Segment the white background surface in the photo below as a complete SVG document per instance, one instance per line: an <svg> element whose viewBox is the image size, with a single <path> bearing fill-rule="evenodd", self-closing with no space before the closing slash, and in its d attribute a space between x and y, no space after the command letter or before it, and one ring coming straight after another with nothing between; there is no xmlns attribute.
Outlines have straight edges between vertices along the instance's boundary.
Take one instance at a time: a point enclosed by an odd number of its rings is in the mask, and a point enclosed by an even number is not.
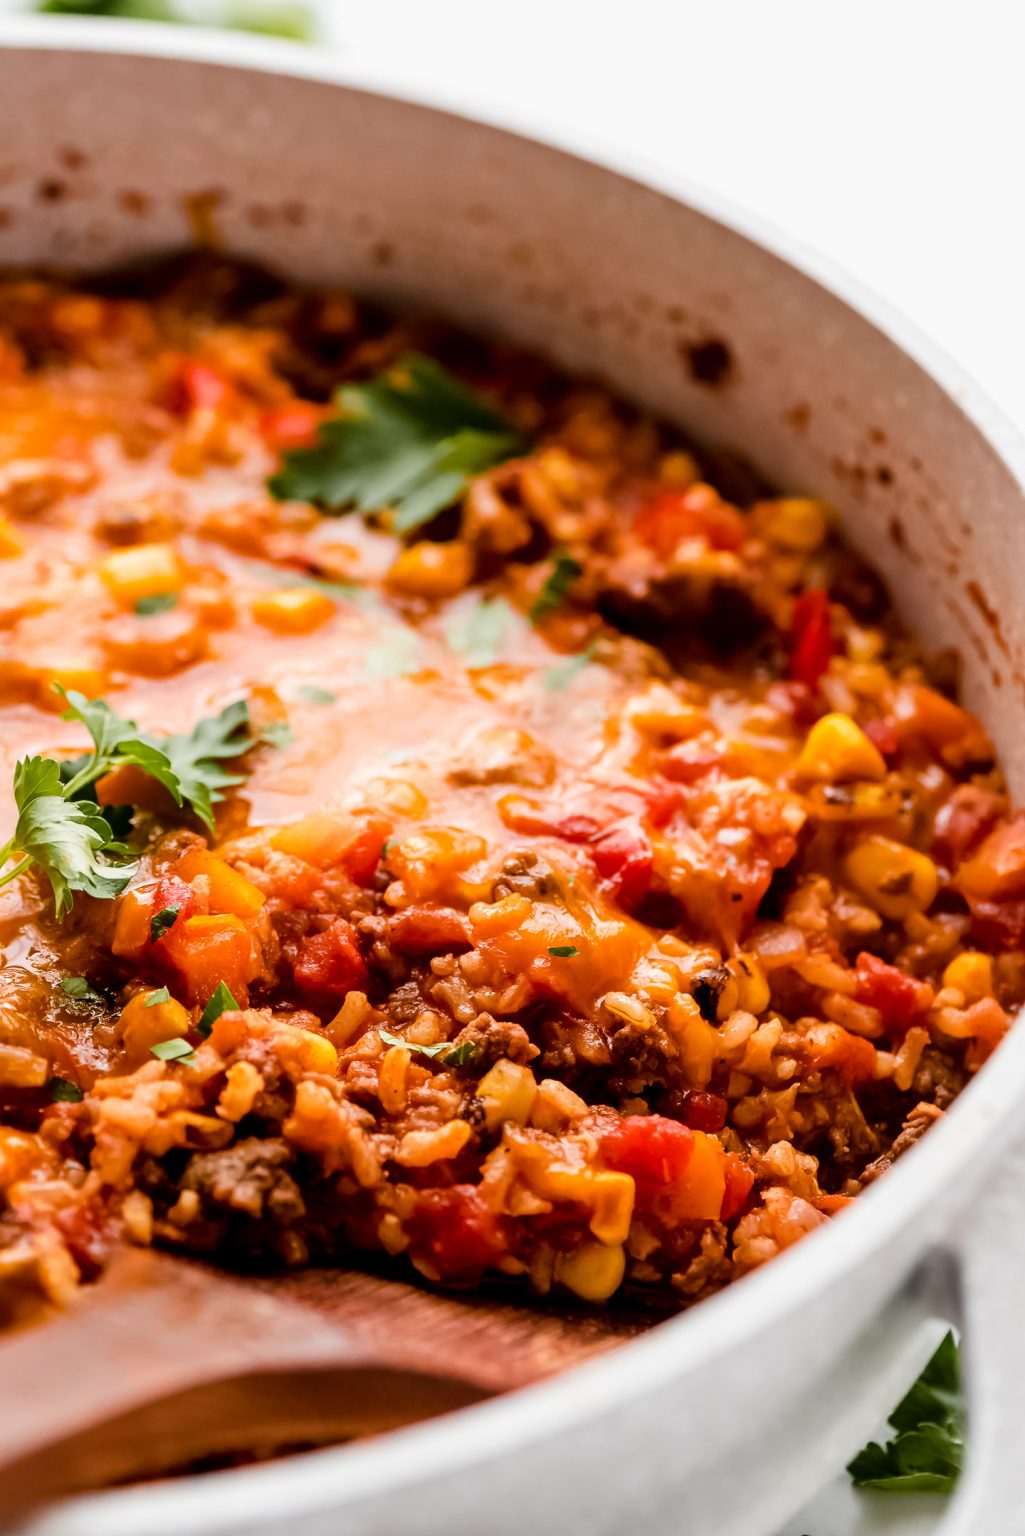
<svg viewBox="0 0 1025 1536"><path fill-rule="evenodd" d="M380 68L411 86L472 82L475 95L522 118L526 109L548 124L630 150L725 195L829 256L900 308L968 368L1007 412L1025 426L1025 373L1019 355L1025 329L1025 164L1025 6L1014 0L738 0L428 0L320 0L325 40L361 68ZM786 1536L915 1536L935 1529L935 1509L916 1510L902 1501L859 1499L843 1480L787 1529ZM0 14L24 11L24 0L0 0Z"/></svg>

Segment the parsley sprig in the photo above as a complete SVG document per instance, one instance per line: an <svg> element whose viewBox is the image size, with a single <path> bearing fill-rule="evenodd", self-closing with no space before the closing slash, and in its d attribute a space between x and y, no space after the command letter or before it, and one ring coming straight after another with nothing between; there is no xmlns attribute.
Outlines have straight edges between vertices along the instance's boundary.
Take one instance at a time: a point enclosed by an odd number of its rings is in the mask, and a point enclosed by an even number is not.
<svg viewBox="0 0 1025 1536"><path fill-rule="evenodd" d="M410 1041L385 1030L379 1030L378 1034L382 1042L389 1046L402 1046L412 1053L436 1060L443 1066L463 1066L474 1060L479 1053L480 1047L476 1042L466 1041L456 1044L441 1042L429 1045L425 1045Z"/></svg>
<svg viewBox="0 0 1025 1536"><path fill-rule="evenodd" d="M314 502L327 511L368 513L394 508L394 531L404 534L420 527L460 498L472 478L522 451L526 444L506 419L477 394L431 359L414 353L368 383L343 387L336 397L341 416L320 425L318 445L285 453L282 468L267 483L278 498Z"/></svg>
<svg viewBox="0 0 1025 1536"><path fill-rule="evenodd" d="M961 1388L959 1352L952 1333L948 1333L913 1386L887 1420L896 1433L884 1446L871 1442L847 1466L855 1486L889 1492L926 1493L949 1493L955 1485L962 1467L964 1451L965 1414Z"/></svg>
<svg viewBox="0 0 1025 1536"><path fill-rule="evenodd" d="M69 705L63 717L84 724L93 741L92 751L62 762L38 755L20 760L14 770L13 788L18 817L12 837L0 849L0 888L34 864L46 874L52 887L57 918L63 918L72 908L74 891L109 900L122 892L137 868L137 858L121 838L131 825L132 807L100 807L95 786L105 775L123 767L135 767L167 789L176 806L190 809L209 832L213 830L213 804L223 799L223 791L244 778L228 764L255 745L246 702L235 702L215 717L200 721L191 732L159 738L140 732L135 722L118 716L104 700L88 700L80 693L58 689Z"/></svg>
<svg viewBox="0 0 1025 1536"><path fill-rule="evenodd" d="M583 573L583 566L563 548L555 552L552 566L537 597L531 607L530 616L532 623L539 623L562 606L572 586Z"/></svg>

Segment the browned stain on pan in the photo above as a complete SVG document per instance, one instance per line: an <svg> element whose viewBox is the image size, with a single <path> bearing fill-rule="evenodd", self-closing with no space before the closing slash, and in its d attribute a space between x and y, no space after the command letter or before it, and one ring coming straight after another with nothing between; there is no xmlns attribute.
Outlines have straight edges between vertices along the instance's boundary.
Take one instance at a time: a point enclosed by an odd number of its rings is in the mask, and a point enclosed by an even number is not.
<svg viewBox="0 0 1025 1536"><path fill-rule="evenodd" d="M1006 655L1010 655L1008 644L1003 633L1000 616L989 600L977 581L973 580L966 581L964 591L982 617L1000 650Z"/></svg>
<svg viewBox="0 0 1025 1536"><path fill-rule="evenodd" d="M224 247L217 220L217 215L226 195L222 188L209 188L186 194L183 200L185 212L190 228L194 245L201 249L218 250Z"/></svg>
<svg viewBox="0 0 1025 1536"><path fill-rule="evenodd" d="M680 351L691 377L696 383L713 388L720 387L729 381L734 371L734 358L731 349L720 337L709 337L695 342L684 342L680 344Z"/></svg>

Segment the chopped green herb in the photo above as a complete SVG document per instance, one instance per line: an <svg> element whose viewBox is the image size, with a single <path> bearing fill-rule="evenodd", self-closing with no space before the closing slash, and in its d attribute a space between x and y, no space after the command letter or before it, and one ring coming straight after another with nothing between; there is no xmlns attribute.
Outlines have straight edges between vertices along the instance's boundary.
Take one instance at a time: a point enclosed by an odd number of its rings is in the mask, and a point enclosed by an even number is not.
<svg viewBox="0 0 1025 1536"><path fill-rule="evenodd" d="M337 702L337 696L326 689L310 685L302 685L297 690L297 695L307 702L317 705L330 705Z"/></svg>
<svg viewBox="0 0 1025 1536"><path fill-rule="evenodd" d="M165 986L151 992L145 1002L144 1006L148 1008L170 1000L169 989Z"/></svg>
<svg viewBox="0 0 1025 1536"><path fill-rule="evenodd" d="M537 598L531 607L529 615L532 622L537 624L562 606L573 584L583 573L583 566L565 550L561 549L555 552L553 564Z"/></svg>
<svg viewBox="0 0 1025 1536"><path fill-rule="evenodd" d="M59 984L62 991L70 998L77 1001L102 1002L102 997L89 984L86 978L81 976L70 976L61 979Z"/></svg>
<svg viewBox="0 0 1025 1536"><path fill-rule="evenodd" d="M156 615L173 610L178 604L178 594L173 592L166 592L147 595L139 598L134 605L134 610L137 615L146 617Z"/></svg>
<svg viewBox="0 0 1025 1536"><path fill-rule="evenodd" d="M579 950L573 945L562 945L548 948L548 952L551 956L561 958L570 958L575 957L579 954Z"/></svg>
<svg viewBox="0 0 1025 1536"><path fill-rule="evenodd" d="M152 1055L161 1060L168 1061L183 1060L194 1055L194 1049L185 1039L178 1037L152 1045L150 1049Z"/></svg>
<svg viewBox="0 0 1025 1536"><path fill-rule="evenodd" d="M269 6L261 0L239 0L213 12L210 17L200 20L171 0L37 0L34 9L41 13L211 25L303 42L312 41L316 31L312 14L304 3L286 3Z"/></svg>
<svg viewBox="0 0 1025 1536"><path fill-rule="evenodd" d="M583 650L567 660L548 669L542 674L542 682L546 690L558 692L569 686L575 679L594 659L596 646L594 641Z"/></svg>
<svg viewBox="0 0 1025 1536"><path fill-rule="evenodd" d="M890 1492L923 1493L948 1493L954 1488L962 1468L964 1453L965 1417L958 1346L949 1331L915 1383L887 1420L896 1433L883 1447L872 1441L849 1464L847 1469L855 1486Z"/></svg>
<svg viewBox="0 0 1025 1536"><path fill-rule="evenodd" d="M340 416L320 426L318 445L285 453L281 470L268 482L271 493L280 498L315 502L333 514L352 510L368 513L394 508L394 529L401 534L417 529L463 496L470 479L522 451L524 443L508 422L482 398L428 357L409 355L369 383L344 387L336 396Z"/></svg>
<svg viewBox="0 0 1025 1536"><path fill-rule="evenodd" d="M474 606L469 615L457 617L447 626L446 637L449 645L464 656L468 668L483 668L493 665L501 650L514 616L512 608L504 598L484 599Z"/></svg>
<svg viewBox="0 0 1025 1536"><path fill-rule="evenodd" d="M224 799L223 790L243 782L244 775L227 769L223 763L241 756L255 745L248 707L243 699L226 706L217 716L201 719L191 732L167 737L161 742L173 770L180 782L182 796L209 832L214 830L212 806Z"/></svg>
<svg viewBox="0 0 1025 1536"><path fill-rule="evenodd" d="M401 1046L413 1053L438 1061L443 1066L462 1066L473 1060L479 1055L480 1047L476 1042L466 1041L453 1046L447 1042L440 1042L430 1045L422 1045L402 1038L384 1030L378 1030L379 1038L389 1046Z"/></svg>
<svg viewBox="0 0 1025 1536"><path fill-rule="evenodd" d="M13 788L18 817L13 835L0 850L0 869L7 865L17 850L18 860L0 876L0 887L6 885L34 863L47 875L53 891L56 916L61 919L71 910L74 890L107 900L122 892L138 865L125 845L113 837L110 825L93 801L68 798L57 761L34 756L20 760L15 767Z"/></svg>
<svg viewBox="0 0 1025 1536"><path fill-rule="evenodd" d="M225 1012L239 1009L239 1005L227 985L221 981L207 1003L196 1026L198 1033L205 1037L209 1035L215 1022Z"/></svg>
<svg viewBox="0 0 1025 1536"><path fill-rule="evenodd" d="M418 638L413 631L403 628L394 628L383 635L379 644L373 647L365 656L366 669L369 676L380 680L410 675L420 669Z"/></svg>
<svg viewBox="0 0 1025 1536"><path fill-rule="evenodd" d="M395 845L395 839L388 838L383 843L380 856L382 860L386 859L388 857L391 850Z"/></svg>
<svg viewBox="0 0 1025 1536"><path fill-rule="evenodd" d="M295 734L288 721L276 721L268 724L263 730L261 736L261 741L278 749L282 749L294 743L295 739Z"/></svg>
<svg viewBox="0 0 1025 1536"><path fill-rule="evenodd" d="M155 943L163 938L174 925L182 908L175 906L162 909L151 918L150 927L151 941Z"/></svg>
<svg viewBox="0 0 1025 1536"><path fill-rule="evenodd" d="M179 807L186 803L209 830L213 830L212 804L223 798L223 788L242 782L242 775L226 771L221 761L241 755L253 745L246 702L238 700L213 718L200 721L191 733L156 740L140 733L135 722L119 717L103 699L89 700L79 693L56 688L69 704L63 718L82 722L93 739L93 751L62 762L38 756L21 760L15 767L13 788L18 817L13 835L0 849L0 888L34 863L47 875L53 890L56 915L62 919L72 907L74 890L107 900L124 891L138 863L121 838L131 825L132 807L99 807L94 786L100 778L119 767L134 766L161 784ZM19 856L11 868L4 870L16 852Z"/></svg>
<svg viewBox="0 0 1025 1536"><path fill-rule="evenodd" d="M66 1102L73 1103L82 1102L83 1094L79 1087L65 1078L58 1076L53 1076L48 1081L47 1088L51 1102Z"/></svg>

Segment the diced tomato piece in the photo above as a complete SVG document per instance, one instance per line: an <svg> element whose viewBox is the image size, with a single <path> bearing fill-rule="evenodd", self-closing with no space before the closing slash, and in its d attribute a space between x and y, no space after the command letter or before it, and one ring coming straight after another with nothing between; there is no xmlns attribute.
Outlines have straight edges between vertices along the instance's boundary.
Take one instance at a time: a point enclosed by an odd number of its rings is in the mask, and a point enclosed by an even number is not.
<svg viewBox="0 0 1025 1536"><path fill-rule="evenodd" d="M516 831L536 835L553 835L573 843L585 843L594 840L602 831L601 823L589 814L572 812L561 816L523 796L511 794L500 798L497 808L505 825Z"/></svg>
<svg viewBox="0 0 1025 1536"><path fill-rule="evenodd" d="M857 956L857 1001L877 1009L886 1025L905 1031L914 1018L930 1006L933 994L931 988L866 951Z"/></svg>
<svg viewBox="0 0 1025 1536"><path fill-rule="evenodd" d="M871 1040L855 1035L836 1024L822 1023L811 1026L805 1036L805 1047L813 1064L820 1069L835 1070L851 1087L874 1080L877 1054Z"/></svg>
<svg viewBox="0 0 1025 1536"><path fill-rule="evenodd" d="M629 1173L637 1185L639 1201L642 1189L649 1195L661 1193L684 1176L693 1154L695 1142L694 1133L679 1122L660 1115L637 1115L625 1117L601 1138L600 1146L603 1159L612 1170Z"/></svg>
<svg viewBox="0 0 1025 1536"><path fill-rule="evenodd" d="M297 986L310 998L328 1003L344 997L349 991L364 987L367 980L367 969L359 948L356 932L348 921L338 918L323 932L307 936L301 943L294 964L294 975Z"/></svg>
<svg viewBox="0 0 1025 1536"><path fill-rule="evenodd" d="M240 1005L245 1006L248 1000L248 984L253 974L253 949L244 921L233 914L198 915L179 919L154 947L162 962L173 967L179 978L179 986L188 1005L205 1004L222 981Z"/></svg>
<svg viewBox="0 0 1025 1536"><path fill-rule="evenodd" d="M389 935L396 947L407 954L428 955L471 948L468 919L455 909L439 906L417 905L396 913L389 921Z"/></svg>
<svg viewBox="0 0 1025 1536"><path fill-rule="evenodd" d="M684 1090L673 1104L678 1119L689 1128L713 1134L721 1130L727 1121L728 1101L718 1095L701 1090Z"/></svg>
<svg viewBox="0 0 1025 1536"><path fill-rule="evenodd" d="M653 866L653 850L648 837L638 823L624 823L601 836L593 845L593 858L598 873L626 908L630 908L636 905L650 889Z"/></svg>
<svg viewBox="0 0 1025 1536"><path fill-rule="evenodd" d="M650 824L657 828L665 827L684 799L684 793L677 784L670 782L666 779L654 777L642 795Z"/></svg>
<svg viewBox="0 0 1025 1536"><path fill-rule="evenodd" d="M1006 801L999 795L973 784L959 784L936 813L933 829L933 854L952 868L960 864L1002 815L1006 808Z"/></svg>
<svg viewBox="0 0 1025 1536"><path fill-rule="evenodd" d="M863 726L863 731L884 757L892 757L897 753L900 743L897 727L893 721L885 717L867 721Z"/></svg>
<svg viewBox="0 0 1025 1536"><path fill-rule="evenodd" d="M996 827L987 837L971 858L960 867L957 884L968 895L999 902L1005 900L1025 897L1025 818L1020 817Z"/></svg>
<svg viewBox="0 0 1025 1536"><path fill-rule="evenodd" d="M819 711L812 694L806 684L792 679L778 680L770 684L765 693L765 701L768 707L783 715L791 716L796 727L806 732L819 716Z"/></svg>
<svg viewBox="0 0 1025 1536"><path fill-rule="evenodd" d="M177 414L186 415L194 411L217 411L233 392L232 384L208 364L187 356L177 359L166 387L165 402L170 410Z"/></svg>
<svg viewBox="0 0 1025 1536"><path fill-rule="evenodd" d="M737 550L742 543L746 532L744 518L735 508L723 501L713 487L700 482L683 490L661 491L643 505L634 520L634 530L638 538L664 559L668 559L683 539L702 538L715 550Z"/></svg>
<svg viewBox="0 0 1025 1536"><path fill-rule="evenodd" d="M393 828L391 822L380 816L370 816L355 833L349 845L341 852L340 859L342 866L355 883L362 886L370 886L381 860L383 847Z"/></svg>
<svg viewBox="0 0 1025 1536"><path fill-rule="evenodd" d="M661 771L669 779L677 783L690 784L698 781L722 766L723 755L720 747L696 739L676 743L663 754L661 761Z"/></svg>
<svg viewBox="0 0 1025 1536"><path fill-rule="evenodd" d="M287 404L264 411L260 418L260 432L269 447L279 453L310 446L316 441L319 426L324 417L324 408L310 402L295 400Z"/></svg>
<svg viewBox="0 0 1025 1536"><path fill-rule="evenodd" d="M1025 948L1025 901L1013 901L999 902L982 900L969 894L967 898L972 914L971 936L984 948L1015 950Z"/></svg>
<svg viewBox="0 0 1025 1536"><path fill-rule="evenodd" d="M725 1191L720 1215L723 1221L730 1220L742 1210L754 1184L754 1173L734 1153L725 1153L723 1157L723 1167L725 1182Z"/></svg>
<svg viewBox="0 0 1025 1536"><path fill-rule="evenodd" d="M413 1250L422 1252L444 1278L463 1278L475 1276L491 1265L506 1249L499 1220L473 1185L457 1184L447 1188L426 1190L419 1194L413 1214L406 1222Z"/></svg>
<svg viewBox="0 0 1025 1536"><path fill-rule="evenodd" d="M828 593L821 589L812 589L800 594L795 603L792 618L790 640L790 676L814 693L835 651L835 640L830 617Z"/></svg>

